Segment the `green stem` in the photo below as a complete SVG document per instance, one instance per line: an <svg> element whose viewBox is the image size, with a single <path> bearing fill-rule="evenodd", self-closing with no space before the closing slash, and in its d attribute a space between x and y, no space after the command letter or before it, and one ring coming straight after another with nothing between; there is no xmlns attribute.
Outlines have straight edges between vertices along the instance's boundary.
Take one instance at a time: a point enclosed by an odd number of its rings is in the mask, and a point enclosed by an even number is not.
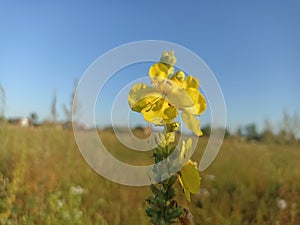
<svg viewBox="0 0 300 225"><path fill-rule="evenodd" d="M150 186L152 193L146 200L148 205L146 209L146 213L150 218L152 224L157 225L169 225L174 224L183 213L183 208L177 204L177 202L173 199L176 195L173 186L177 178L176 174L164 180ZM154 151L154 156L155 164L167 158L170 153L168 144L164 147L157 147ZM164 171L160 171L159 169L154 167L155 169L155 174L157 175L157 179L160 180L161 176Z"/></svg>

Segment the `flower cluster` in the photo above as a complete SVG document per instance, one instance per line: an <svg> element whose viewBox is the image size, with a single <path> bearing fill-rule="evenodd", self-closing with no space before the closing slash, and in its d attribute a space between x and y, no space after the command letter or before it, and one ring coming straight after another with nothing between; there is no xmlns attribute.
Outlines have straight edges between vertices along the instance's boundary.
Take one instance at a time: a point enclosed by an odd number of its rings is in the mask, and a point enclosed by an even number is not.
<svg viewBox="0 0 300 225"><path fill-rule="evenodd" d="M151 86L141 83L134 85L131 89L128 95L128 101L132 110L142 114L146 121L159 126L164 126L165 132L158 147L154 149L153 156L156 164L164 160L168 160L170 155L174 152L175 148L172 144L175 140L175 132L179 130L180 125L176 120L180 111L182 120L185 124L195 135L199 136L203 135L200 129L200 121L196 118L206 110L206 101L204 97L200 92L198 79L192 76L186 76L184 72L180 70L175 71L174 64L177 62L173 52L163 52L160 62L156 63L149 68L149 76L151 80ZM190 193L194 194L198 193L200 185L200 177L196 163L190 160L192 152L192 140L190 139L181 143L181 151L176 156L175 160L169 160L170 164L162 164L161 167L154 165L153 170L157 176L158 184L150 186L153 195L147 198L148 206L146 210L147 215L150 217L153 224L173 224L177 218L182 221L184 211L173 198L175 197L175 192L174 187L176 179L181 186L188 202L191 202ZM174 175L169 175L170 169L165 167L171 167L173 166L182 168Z"/></svg>
<svg viewBox="0 0 300 225"><path fill-rule="evenodd" d="M172 123L178 115L178 111L181 110L181 117L186 126L198 136L202 135L200 128L200 121L194 116L199 116L206 108L206 102L204 97L199 90L199 82L197 78L190 76L185 77L184 71L179 70L174 73L174 67L172 63L176 62L174 52L168 52L163 54L161 61L150 67L149 71L149 75L151 79L152 87L145 84L137 84L132 87L128 96L128 101L132 110L143 114L145 120L156 125L166 125Z"/></svg>

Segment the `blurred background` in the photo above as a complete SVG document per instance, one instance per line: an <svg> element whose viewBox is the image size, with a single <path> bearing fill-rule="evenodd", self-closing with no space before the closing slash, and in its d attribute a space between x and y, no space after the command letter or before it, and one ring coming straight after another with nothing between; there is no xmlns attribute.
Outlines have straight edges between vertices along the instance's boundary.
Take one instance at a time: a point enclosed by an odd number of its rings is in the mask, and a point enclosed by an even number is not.
<svg viewBox="0 0 300 225"><path fill-rule="evenodd" d="M218 2L190 1L184 3L180 1L150 1L146 2L130 1L105 1L75 2L0 1L0 209L0 224L149 224L144 212L147 187L126 187L111 182L99 176L88 167L77 148L71 128L71 115L72 101L76 86L91 63L111 49L130 42L142 40L161 40L173 42L188 48L201 57L214 73L222 89L227 109L227 122L226 137L219 155L211 167L202 174L202 185L199 194L195 196L190 206L197 224L300 224L300 218L300 147L299 143L300 133L300 73L300 2L289 1L258 1L246 2L234 1ZM96 105L96 123L101 138L111 153L124 162L142 164L151 163L151 152L142 153L133 152L117 140L112 129L110 111L114 99L122 88L140 77L146 77L151 63L141 63L129 66L119 71L108 81L107 85L99 95ZM199 140L197 151L193 157L199 162L210 133L210 108L200 119L204 136ZM132 129L137 137L144 138L148 135L145 122L139 114L132 113L130 118ZM116 124L121 128L125 126L121 111ZM89 130L89 124L80 124L82 129ZM124 101L124 113L130 109ZM77 108L80 116L80 101Z"/></svg>

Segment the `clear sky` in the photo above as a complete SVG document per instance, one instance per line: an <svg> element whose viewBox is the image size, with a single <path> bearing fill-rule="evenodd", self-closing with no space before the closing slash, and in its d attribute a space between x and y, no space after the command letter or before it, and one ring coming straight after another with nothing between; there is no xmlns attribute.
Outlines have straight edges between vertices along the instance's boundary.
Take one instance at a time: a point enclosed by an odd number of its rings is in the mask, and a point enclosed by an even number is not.
<svg viewBox="0 0 300 225"><path fill-rule="evenodd" d="M92 62L107 51L119 45L134 41L145 40L162 40L177 43L192 50L204 60L214 73L222 88L226 103L229 127L235 127L239 124L243 125L251 122L262 123L266 117L275 123L280 119L284 110L291 113L300 112L300 1L159 1L12 1L1 0L0 5L0 81L6 92L6 117L27 116L32 112L36 112L41 120L50 116L50 107L53 90L57 91L57 106L60 120L65 118L62 108L63 103L69 103L74 79L79 79ZM119 79L121 84L127 80Z"/></svg>

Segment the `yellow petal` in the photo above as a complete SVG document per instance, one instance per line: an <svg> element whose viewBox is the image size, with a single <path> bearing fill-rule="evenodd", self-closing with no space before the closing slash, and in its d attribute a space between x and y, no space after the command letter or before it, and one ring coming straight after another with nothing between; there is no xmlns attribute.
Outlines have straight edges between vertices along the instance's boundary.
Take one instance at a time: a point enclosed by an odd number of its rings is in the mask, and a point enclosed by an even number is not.
<svg viewBox="0 0 300 225"><path fill-rule="evenodd" d="M196 117L195 119L194 115L187 110L183 110L181 115L182 119L186 125L195 135L200 136L202 135L202 131L200 129L200 122Z"/></svg>
<svg viewBox="0 0 300 225"><path fill-rule="evenodd" d="M178 114L178 110L174 107L170 105L169 104L165 99L161 98L160 99L156 101L154 105L150 108L146 108L146 107L141 111L143 115L145 120L154 124L159 125L164 125L170 123L176 118Z"/></svg>
<svg viewBox="0 0 300 225"><path fill-rule="evenodd" d="M181 87L185 86L184 85L184 81L185 75L183 71L178 71L169 79L171 80Z"/></svg>
<svg viewBox="0 0 300 225"><path fill-rule="evenodd" d="M182 143L182 146L181 151L179 157L179 161L181 164L185 164L186 162L185 163L186 156L185 158L186 152L186 145L184 140Z"/></svg>
<svg viewBox="0 0 300 225"><path fill-rule="evenodd" d="M165 64L161 63L157 63L153 65L152 65L149 70L149 75L151 78L155 78L166 79L168 78L168 73L169 69L168 68Z"/></svg>
<svg viewBox="0 0 300 225"><path fill-rule="evenodd" d="M186 91L191 99L193 103L193 107L189 107L188 111L189 110L193 115L199 115L205 111L206 107L206 101L204 97L200 92L198 89L194 88L187 88Z"/></svg>
<svg viewBox="0 0 300 225"><path fill-rule="evenodd" d="M190 193L190 192L184 184L182 180L181 176L178 176L178 178L179 182L183 189L185 196L189 203L191 202Z"/></svg>
<svg viewBox="0 0 300 225"><path fill-rule="evenodd" d="M190 88L194 88L198 89L199 87L199 80L196 78L192 76L187 76L185 82L184 80L184 85L185 89Z"/></svg>
<svg viewBox="0 0 300 225"><path fill-rule="evenodd" d="M190 137L187 141L186 145L187 151L191 152L192 148L192 140ZM191 156L192 155L189 155L189 159Z"/></svg>
<svg viewBox="0 0 300 225"><path fill-rule="evenodd" d="M150 87L145 84L135 84L131 89L128 95L128 101L131 108L133 110L137 112L141 112L143 109L147 109L157 101L161 96L161 94L157 93L154 89Z"/></svg>
<svg viewBox="0 0 300 225"><path fill-rule="evenodd" d="M198 100L198 104L200 105L199 109L200 107L199 112L198 116L199 115L202 114L206 109L206 101L205 97L201 94L200 93Z"/></svg>
<svg viewBox="0 0 300 225"><path fill-rule="evenodd" d="M181 176L183 185L193 194L197 194L199 190L200 186L200 177L199 172L195 164L190 161L181 169Z"/></svg>
<svg viewBox="0 0 300 225"><path fill-rule="evenodd" d="M179 86L176 82L172 81L169 81L169 83L171 87L168 93L167 94L167 98L170 103L176 107L180 109L188 107L192 107L194 104L192 99L187 91Z"/></svg>
<svg viewBox="0 0 300 225"><path fill-rule="evenodd" d="M192 139L190 138L186 141L188 142L182 141L182 146L181 151L179 157L179 162L184 165L185 164L186 164L188 160L192 157Z"/></svg>
<svg viewBox="0 0 300 225"><path fill-rule="evenodd" d="M183 190L185 197L188 201L189 202L191 202L191 194L189 190L188 190L186 186L185 187L181 178L181 176L178 176L179 183L183 189Z"/></svg>
<svg viewBox="0 0 300 225"><path fill-rule="evenodd" d="M166 140L168 144L171 143L175 142L175 132L169 132L167 133L166 134Z"/></svg>
<svg viewBox="0 0 300 225"><path fill-rule="evenodd" d="M183 190L186 200L188 200L189 203L191 203L191 194L189 190L185 187L181 178L181 176L178 176L179 183L183 189Z"/></svg>
<svg viewBox="0 0 300 225"><path fill-rule="evenodd" d="M165 118L170 118L175 119L177 117L178 113L178 112L177 108L171 105L166 101L164 101L165 108L163 112L163 114L167 117Z"/></svg>
<svg viewBox="0 0 300 225"><path fill-rule="evenodd" d="M182 165L186 164L191 157L192 155L192 139L190 138L186 141L188 142L183 141L182 143L182 147L179 157L179 161Z"/></svg>
<svg viewBox="0 0 300 225"><path fill-rule="evenodd" d="M184 193L186 198L189 203L191 203L190 191L186 188L184 188Z"/></svg>
<svg viewBox="0 0 300 225"><path fill-rule="evenodd" d="M183 183L180 175L178 175L178 179L181 186L183 187L185 185Z"/></svg>

